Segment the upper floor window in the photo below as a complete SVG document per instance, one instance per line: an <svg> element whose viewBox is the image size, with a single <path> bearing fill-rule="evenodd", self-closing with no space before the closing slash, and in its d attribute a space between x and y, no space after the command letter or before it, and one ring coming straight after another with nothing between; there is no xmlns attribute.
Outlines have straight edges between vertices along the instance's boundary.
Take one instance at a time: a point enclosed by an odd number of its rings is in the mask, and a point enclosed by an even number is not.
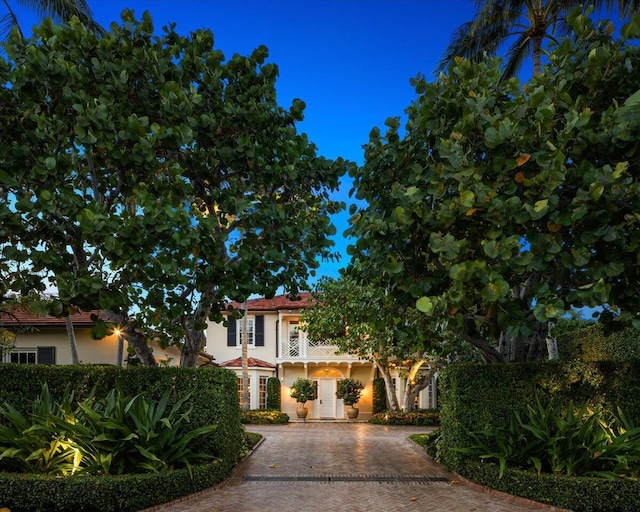
<svg viewBox="0 0 640 512"><path fill-rule="evenodd" d="M255 317L247 317L246 321L247 329L247 346L255 346ZM238 327L237 332L237 346L241 346L243 341L243 328L245 323L244 319L240 319L237 324Z"/></svg>
<svg viewBox="0 0 640 512"><path fill-rule="evenodd" d="M248 346L253 347L257 347L264 346L264 315L247 316L247 324ZM242 347L242 328L243 320L229 317L228 320L227 346L233 347L231 346Z"/></svg>

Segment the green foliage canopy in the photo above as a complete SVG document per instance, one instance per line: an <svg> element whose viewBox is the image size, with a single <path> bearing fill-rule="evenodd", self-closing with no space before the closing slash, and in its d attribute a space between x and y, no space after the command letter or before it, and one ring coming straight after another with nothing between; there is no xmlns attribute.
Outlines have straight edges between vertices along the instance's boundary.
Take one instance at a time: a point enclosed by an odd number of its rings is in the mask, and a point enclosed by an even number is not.
<svg viewBox="0 0 640 512"><path fill-rule="evenodd" d="M212 32L203 29L181 37L172 25L156 36L148 12L140 22L125 10L122 25L112 24L110 31L100 37L75 20L58 26L47 20L28 41L14 35L6 45L8 60L0 60L0 139L0 268L14 291L43 290L47 283L57 288L58 298L52 313L62 315L70 304L84 309L98 308L127 316L138 309L138 323L179 339L191 330L201 331L208 316L216 320L227 296L240 300L253 293L270 295L282 284L294 292L303 287L311 269L317 268L319 258L335 258L328 236L335 231L328 217L344 206L329 197L348 164L317 157L315 146L294 127L303 118L304 102L295 99L288 110L277 105L275 83L279 69L267 61L268 49L259 46L249 57L235 55L228 60L214 45Z"/></svg>
<svg viewBox="0 0 640 512"><path fill-rule="evenodd" d="M550 63L541 74L522 86L514 79L501 82L499 60L477 64L457 58L433 84L420 77L414 81L419 98L407 109L408 119L403 135L398 119L388 119L386 135L374 128L365 151L365 165L353 172L355 195L369 206L353 210L352 233L358 238L350 251L368 279L386 279L399 301L412 302L432 320L434 329L455 330L480 349L488 360L504 361L506 356L494 348L506 333L515 339L539 336L540 328L572 308L604 306L603 322L616 316L640 329L640 276L638 262L640 207L639 161L640 141L638 126L618 117L619 107L637 90L640 83L640 51L626 40L640 36L637 14L618 40L613 40L603 24L597 26L581 15L571 20L579 39L563 42L549 55Z"/></svg>

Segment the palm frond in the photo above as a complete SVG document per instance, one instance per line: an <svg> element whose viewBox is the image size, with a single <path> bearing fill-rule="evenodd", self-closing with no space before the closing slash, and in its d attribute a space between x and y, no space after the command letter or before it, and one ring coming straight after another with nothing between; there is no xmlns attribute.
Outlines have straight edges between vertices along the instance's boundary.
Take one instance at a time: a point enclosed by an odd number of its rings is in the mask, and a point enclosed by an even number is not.
<svg viewBox="0 0 640 512"><path fill-rule="evenodd" d="M640 0L607 0L606 2L608 11L610 11L614 8L612 4L617 4L618 9L621 15L624 17L630 16L633 12L640 12Z"/></svg>
<svg viewBox="0 0 640 512"><path fill-rule="evenodd" d="M22 33L19 26L17 17L13 11L10 10L0 18L0 39L2 40L6 39L9 35L12 29L17 28L18 32L19 30L22 37Z"/></svg>
<svg viewBox="0 0 640 512"><path fill-rule="evenodd" d="M454 32L449 45L439 64L438 70L442 70L456 57L463 57L475 61L481 60L485 54L492 56L496 54L499 47L510 34L516 20L512 18L506 18L502 12L496 19L490 19L486 17L480 18L462 25Z"/></svg>
<svg viewBox="0 0 640 512"><path fill-rule="evenodd" d="M92 30L100 34L104 33L104 29L94 20L93 14L86 0L17 0L19 4L25 8L33 11L41 18L51 17L55 21L69 21L74 15L78 18L80 22Z"/></svg>
<svg viewBox="0 0 640 512"><path fill-rule="evenodd" d="M504 59L504 68L501 77L501 81L512 77L519 70L523 63L532 52L533 41L527 32L526 33L521 35L509 48Z"/></svg>
<svg viewBox="0 0 640 512"><path fill-rule="evenodd" d="M17 28L21 38L23 35L19 25L19 21L17 16L10 3L6 0L2 0L7 12L0 20L0 36L2 39L6 39L10 33L12 29Z"/></svg>
<svg viewBox="0 0 640 512"><path fill-rule="evenodd" d="M510 34L513 27L518 20L519 12L504 8L506 0L487 0L478 3L478 11L473 21L467 22L456 29L453 34L449 45L438 65L438 71L442 70L456 57L462 57L477 61L481 60L485 54L492 56L496 54L499 47Z"/></svg>

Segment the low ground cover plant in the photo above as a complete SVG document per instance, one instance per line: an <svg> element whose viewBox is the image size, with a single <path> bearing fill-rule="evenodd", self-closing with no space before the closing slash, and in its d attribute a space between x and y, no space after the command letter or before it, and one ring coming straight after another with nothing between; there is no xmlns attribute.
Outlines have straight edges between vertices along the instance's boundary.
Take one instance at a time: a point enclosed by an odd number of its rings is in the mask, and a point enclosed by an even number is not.
<svg viewBox="0 0 640 512"><path fill-rule="evenodd" d="M244 424L285 424L289 422L289 416L285 413L275 410L250 410L252 411L241 412L241 422Z"/></svg>
<svg viewBox="0 0 640 512"><path fill-rule="evenodd" d="M246 432L245 435L245 441L247 446L247 450L250 451L251 450L259 443L263 436L261 434L250 432Z"/></svg>
<svg viewBox="0 0 640 512"><path fill-rule="evenodd" d="M426 452L430 456L436 460L437 455L437 451L440 438L441 438L439 430L430 432L418 434L414 434L410 435L410 439L422 447Z"/></svg>
<svg viewBox="0 0 640 512"><path fill-rule="evenodd" d="M395 425L411 425L436 426L440 426L440 417L437 409L417 409L412 411L384 411L373 415L369 422L374 424Z"/></svg>
<svg viewBox="0 0 640 512"><path fill-rule="evenodd" d="M584 476L604 478L640 478L640 423L628 417L620 410L615 414L600 409L569 404L544 403L538 398L534 405L529 405L525 414L514 413L506 426L469 433L473 445L457 449L462 453L468 453L487 461L499 464L501 478L508 468L531 470L541 474L563 474L569 476Z"/></svg>
<svg viewBox="0 0 640 512"><path fill-rule="evenodd" d="M73 391L68 388L60 400L53 399L45 383L29 415L24 415L7 403L0 407L0 471L57 475L116 475L130 473L157 473L184 467L191 468L191 463L211 461L214 457L210 454L198 452L194 440L216 429L213 425L191 428L188 422L192 409L183 407L190 396L186 395L174 403L169 403L169 390L158 400L146 399L143 395L127 396L118 388L111 390L104 398L98 399L92 394L76 404Z"/></svg>

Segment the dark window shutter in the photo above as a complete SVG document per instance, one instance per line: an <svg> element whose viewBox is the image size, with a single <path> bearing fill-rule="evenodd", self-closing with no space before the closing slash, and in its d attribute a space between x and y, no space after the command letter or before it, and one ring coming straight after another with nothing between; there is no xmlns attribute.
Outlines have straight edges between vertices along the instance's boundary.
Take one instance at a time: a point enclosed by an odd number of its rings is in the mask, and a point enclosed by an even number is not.
<svg viewBox="0 0 640 512"><path fill-rule="evenodd" d="M255 318L255 346L264 346L264 315L257 315Z"/></svg>
<svg viewBox="0 0 640 512"><path fill-rule="evenodd" d="M55 361L55 347L37 347L37 364L47 364L52 365L56 364Z"/></svg>
<svg viewBox="0 0 640 512"><path fill-rule="evenodd" d="M228 321L227 342L227 346L236 346L236 331L237 333L236 319L232 317L228 317Z"/></svg>

